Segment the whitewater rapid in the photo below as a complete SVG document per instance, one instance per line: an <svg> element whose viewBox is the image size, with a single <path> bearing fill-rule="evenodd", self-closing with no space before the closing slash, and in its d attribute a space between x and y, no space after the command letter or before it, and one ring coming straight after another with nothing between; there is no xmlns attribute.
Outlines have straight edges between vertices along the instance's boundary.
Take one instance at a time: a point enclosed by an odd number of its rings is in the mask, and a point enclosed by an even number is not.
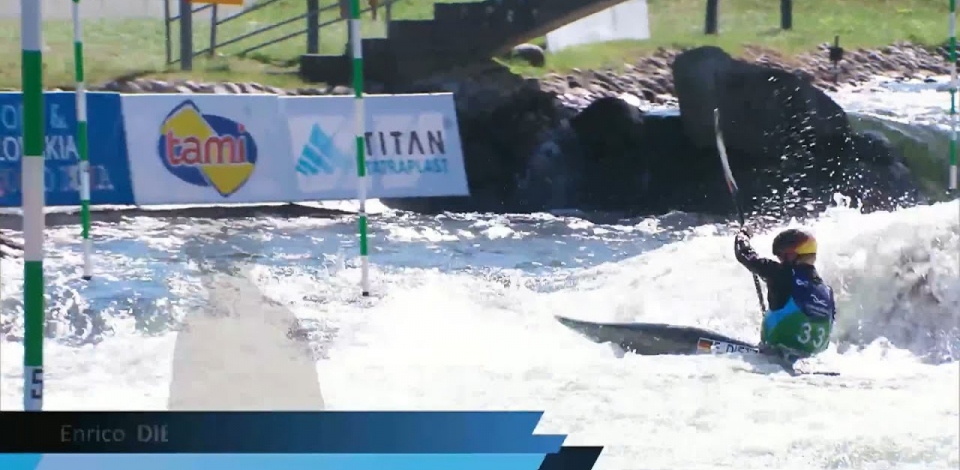
<svg viewBox="0 0 960 470"><path fill-rule="evenodd" d="M554 321L555 314L594 320L643 321L696 325L756 342L760 317L751 279L732 257L732 226L682 214L600 223L573 216L461 214L424 216L386 211L372 219L373 298L359 298L355 219L267 218L226 221L134 217L117 224L95 226L97 277L89 284L81 280L79 229L65 226L47 231L49 316L46 361L46 409L153 410L216 407L235 409L310 407L342 410L535 409L547 411L538 431L569 434L565 445L604 445L598 469L788 468L955 469L960 463L960 203L952 202L866 215L838 206L807 225L821 240L820 271L838 292L839 318L831 347L816 362L842 375L793 377L739 357L639 357L591 343ZM0 409L22 408L22 261L4 259L0 272ZM931 88L923 91L841 94L836 98L848 109L942 124L945 97ZM235 341L246 334L263 345L292 335L310 352L309 361L286 350L246 349ZM755 236L756 247L766 254L775 229L799 224L789 221ZM196 387L232 387L233 395L214 402ZM189 341L182 327L201 311L216 311L222 318L193 323ZM316 392L285 393L317 384Z"/></svg>

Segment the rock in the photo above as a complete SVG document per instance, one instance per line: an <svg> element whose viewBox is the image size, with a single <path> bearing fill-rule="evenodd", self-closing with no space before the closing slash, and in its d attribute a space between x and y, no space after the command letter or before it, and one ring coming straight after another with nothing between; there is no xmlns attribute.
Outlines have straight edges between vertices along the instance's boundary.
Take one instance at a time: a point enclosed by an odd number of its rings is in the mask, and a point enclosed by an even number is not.
<svg viewBox="0 0 960 470"><path fill-rule="evenodd" d="M703 150L698 148L686 137L683 122L679 113L674 112L664 113L643 114L638 137L641 143L641 160L644 164L644 170L628 189L633 196L628 207L640 207L656 213L678 210L701 212L725 212L729 210L729 197L720 177L719 158L713 149Z"/></svg>
<svg viewBox="0 0 960 470"><path fill-rule="evenodd" d="M720 124L728 151L741 158L731 158L731 166L744 168L776 164L783 156L825 151L834 143L843 141L850 132L845 112L827 95L804 80L788 72L738 61L731 61L725 71L719 73L713 102L717 103L720 114ZM702 130L712 126L714 116L701 108L690 120L697 120L698 129ZM681 109L685 98L680 97ZM684 113L685 125L689 120Z"/></svg>
<svg viewBox="0 0 960 470"><path fill-rule="evenodd" d="M842 165L842 179L839 183L835 182L825 189L837 191L853 199L854 206L866 211L885 210L892 210L904 204L915 204L926 200L925 196L919 191L920 183L905 165L903 157L883 134L872 131L866 131L858 134L852 134L849 139L851 150L856 156L856 160Z"/></svg>
<svg viewBox="0 0 960 470"><path fill-rule="evenodd" d="M570 125L579 137L586 150L586 155L591 161L599 163L619 158L626 152L639 147L640 143L637 139L641 114L637 108L618 98L610 97L605 97L596 100L570 120Z"/></svg>
<svg viewBox="0 0 960 470"><path fill-rule="evenodd" d="M443 211L455 207L466 210L495 211L526 211L539 202L530 200L520 192L519 182L527 176L530 164L540 145L551 138L551 132L564 126L564 121L574 113L563 106L555 94L541 90L539 81L522 79L505 71L478 79L472 76L460 78L455 102L469 185L472 195L468 198L415 198L383 201L387 206L425 212ZM424 92L449 88L450 77L437 77L433 81L416 83L403 92L417 91ZM531 181L540 177L533 175Z"/></svg>
<svg viewBox="0 0 960 470"><path fill-rule="evenodd" d="M582 151L582 161L577 178L580 182L580 204L595 207L618 207L624 205L638 189L643 189L647 165L643 158L643 143L640 135L641 111L620 98L604 97L594 101L570 121L570 125L579 139Z"/></svg>
<svg viewBox="0 0 960 470"><path fill-rule="evenodd" d="M232 83L226 83L225 82L224 87L225 88L227 93L232 94L238 94L242 93L242 92L238 84Z"/></svg>
<svg viewBox="0 0 960 470"><path fill-rule="evenodd" d="M718 79L732 64L733 60L731 56L718 47L706 46L686 51L678 55L671 67L675 91L678 101L686 135L697 147L704 148L715 146L715 135L713 121L713 111L718 105L717 97Z"/></svg>
<svg viewBox="0 0 960 470"><path fill-rule="evenodd" d="M812 156L815 161L833 158L840 144L850 132L845 113L836 103L812 84L810 79L778 68L735 60L717 47L702 47L680 53L673 65L674 80L686 137L697 147L704 150L715 148L714 109L720 109L720 124L733 169L748 169L776 166L784 155Z"/></svg>
<svg viewBox="0 0 960 470"><path fill-rule="evenodd" d="M152 79L147 80L136 80L144 85L145 85L144 89L156 93L170 93L174 91L174 88L164 81Z"/></svg>
<svg viewBox="0 0 960 470"><path fill-rule="evenodd" d="M544 67L546 59L544 50L539 46L533 44L525 43L514 47L511 52L511 57L522 60L532 66L537 67Z"/></svg>
<svg viewBox="0 0 960 470"><path fill-rule="evenodd" d="M521 79L499 66L463 68L397 89L386 90L383 84L367 83L366 92L406 93L447 91L454 94L471 197L384 199L389 207L425 212L452 211L519 212L570 207L652 213L674 210L729 213L730 203L720 172L713 122L713 109L718 107L730 157L749 208L779 211L788 204L780 196L787 185L804 187L800 198L820 204L822 197L835 189L860 198L870 207L882 206L886 195L907 193L917 187L893 148L879 135L851 133L844 111L820 90L861 84L881 73L904 77L942 74L947 68L941 52L901 43L886 50L849 49L837 68L827 60L827 43L812 53L786 58L763 48L745 48L745 60L737 60L715 46L682 51L663 49L623 66L623 71L574 69L566 73L548 73L540 79ZM107 82L100 89L129 93L207 93L224 94L351 95L354 91L344 86L284 90L255 83L202 83L139 78ZM513 56L542 67L543 50L527 43L514 49ZM678 106L680 111L648 112L663 105ZM881 188L865 194L864 185Z"/></svg>

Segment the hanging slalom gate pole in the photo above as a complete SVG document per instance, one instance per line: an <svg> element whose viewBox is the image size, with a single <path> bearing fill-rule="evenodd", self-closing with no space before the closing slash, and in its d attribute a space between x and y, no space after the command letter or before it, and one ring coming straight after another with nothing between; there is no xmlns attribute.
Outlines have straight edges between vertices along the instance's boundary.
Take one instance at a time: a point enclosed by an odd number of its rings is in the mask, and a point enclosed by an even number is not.
<svg viewBox="0 0 960 470"><path fill-rule="evenodd" d="M90 238L90 177L88 153L87 113L82 36L82 28L80 20L79 4L80 0L72 0L73 31L74 35L74 53L76 89L75 93L77 126L77 144L79 156L79 164L78 168L80 181L81 227L83 250L83 279L88 280L92 278L92 242Z"/></svg>
<svg viewBox="0 0 960 470"><path fill-rule="evenodd" d="M366 206L366 194L365 141L365 109L363 99L364 74L359 0L350 0L349 41L352 53L352 73L355 103L355 144L358 184L360 253L361 269L361 280L362 296L369 296L368 225Z"/></svg>
<svg viewBox="0 0 960 470"><path fill-rule="evenodd" d="M42 75L42 20L41 2L36 0L21 0L21 30L22 62L21 67L23 114L23 144L21 177L24 249L24 381L23 394L25 411L41 411L43 404L43 345L45 312L43 263L45 222L44 215L45 198L44 185L44 143L45 139L44 102Z"/></svg>
<svg viewBox="0 0 960 470"><path fill-rule="evenodd" d="M956 103L958 83L957 68L956 61L957 63L956 18L956 0L949 0L949 29L950 37L949 42L950 52L949 50L951 77L950 88L951 104L950 108L951 130L950 153L949 190L957 190L957 176L958 164L957 159L958 143L957 114Z"/></svg>

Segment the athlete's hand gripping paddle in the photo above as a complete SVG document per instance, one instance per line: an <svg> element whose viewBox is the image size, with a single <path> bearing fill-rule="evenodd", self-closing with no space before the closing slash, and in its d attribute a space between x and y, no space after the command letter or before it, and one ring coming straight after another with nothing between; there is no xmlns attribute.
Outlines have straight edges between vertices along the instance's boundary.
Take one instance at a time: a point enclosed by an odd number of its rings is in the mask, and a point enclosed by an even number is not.
<svg viewBox="0 0 960 470"><path fill-rule="evenodd" d="M715 108L714 113L715 134L718 152L720 156L726 182L730 193L733 200L741 227L745 227L745 222L743 212L739 200L739 190L731 171L722 134L719 123L719 111ZM753 273L753 279L758 299L762 312L766 312L766 307L763 298L763 294L760 282L757 275Z"/></svg>

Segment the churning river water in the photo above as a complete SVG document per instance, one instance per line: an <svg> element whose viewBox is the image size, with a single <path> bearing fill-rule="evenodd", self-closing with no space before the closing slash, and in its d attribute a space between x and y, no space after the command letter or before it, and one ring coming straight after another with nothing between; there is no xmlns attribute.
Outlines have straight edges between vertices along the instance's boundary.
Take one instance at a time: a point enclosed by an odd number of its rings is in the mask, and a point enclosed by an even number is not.
<svg viewBox="0 0 960 470"><path fill-rule="evenodd" d="M373 296L360 298L355 218L264 217L228 220L138 217L94 225L97 277L83 282L78 227L65 225L47 230L48 339L46 343L46 409L62 410L263 409L303 408L399 410L542 409L546 413L537 431L568 434L566 445L604 445L598 469L765 468L958 469L960 381L960 204L953 202L864 215L840 206L807 223L821 241L821 271L838 292L839 321L831 347L818 361L842 375L792 377L733 356L645 357L618 354L606 345L594 344L554 321L554 314L594 320L643 321L696 325L756 342L760 319L750 276L733 260L732 226L687 214L600 222L572 215L414 214L385 210L372 218L371 252ZM835 95L847 109L927 129L946 126L948 98L931 84ZM4 259L0 276L0 406L6 410L22 408L22 260ZM757 248L767 254L772 232L756 235Z"/></svg>

